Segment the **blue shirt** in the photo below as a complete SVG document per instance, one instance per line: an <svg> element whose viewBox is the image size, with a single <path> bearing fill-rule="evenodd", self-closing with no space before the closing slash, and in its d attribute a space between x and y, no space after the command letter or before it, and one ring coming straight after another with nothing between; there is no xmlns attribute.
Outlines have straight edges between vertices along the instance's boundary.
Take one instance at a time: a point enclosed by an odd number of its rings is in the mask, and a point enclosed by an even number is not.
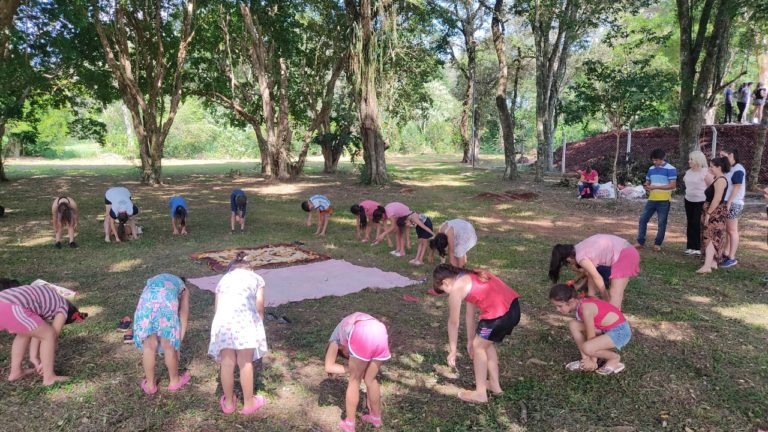
<svg viewBox="0 0 768 432"><path fill-rule="evenodd" d="M653 186L667 186L677 179L677 173L676 168L666 162L663 165L658 167L653 164L649 169L645 180ZM648 201L669 201L671 198L672 190L661 190L655 189L650 191Z"/></svg>
<svg viewBox="0 0 768 432"><path fill-rule="evenodd" d="M246 197L245 193L240 189L234 189L231 194L230 198L230 202L231 208L232 213L237 213L239 209L242 213L242 216L245 217L247 203L238 208L236 201L237 197L240 196Z"/></svg>
<svg viewBox="0 0 768 432"><path fill-rule="evenodd" d="M321 211L325 211L331 207L331 203L329 199L322 195L315 195L311 197L310 196L309 200L312 204L314 208Z"/></svg>
<svg viewBox="0 0 768 432"><path fill-rule="evenodd" d="M188 212L188 207L186 202L183 197L179 196L175 196L170 199L169 203L171 219L175 216L175 212L176 208L180 206L184 209L185 213Z"/></svg>

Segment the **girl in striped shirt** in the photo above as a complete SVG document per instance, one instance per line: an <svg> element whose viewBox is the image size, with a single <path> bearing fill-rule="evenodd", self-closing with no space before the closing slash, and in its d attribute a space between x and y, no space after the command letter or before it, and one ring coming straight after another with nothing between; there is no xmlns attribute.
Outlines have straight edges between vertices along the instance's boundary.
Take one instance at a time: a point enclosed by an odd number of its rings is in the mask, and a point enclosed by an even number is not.
<svg viewBox="0 0 768 432"><path fill-rule="evenodd" d="M11 369L8 377L8 381L15 381L36 371L42 375L44 385L50 385L69 378L57 375L54 370L54 362L57 340L63 326L80 318L78 310L52 288L45 286L23 285L0 292L0 329L16 335L11 348ZM29 347L30 360L36 368L23 368L22 362ZM51 321L50 325L45 321Z"/></svg>

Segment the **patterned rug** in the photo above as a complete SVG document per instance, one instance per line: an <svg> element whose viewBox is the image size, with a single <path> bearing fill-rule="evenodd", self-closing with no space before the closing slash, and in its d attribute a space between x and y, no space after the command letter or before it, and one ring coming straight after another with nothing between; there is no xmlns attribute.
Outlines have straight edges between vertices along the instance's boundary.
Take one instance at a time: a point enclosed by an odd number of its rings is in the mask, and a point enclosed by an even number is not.
<svg viewBox="0 0 768 432"><path fill-rule="evenodd" d="M296 244L283 243L281 244L271 244L248 248L233 248L229 249L196 253L191 255L192 260L205 261L211 269L221 272L226 271L229 265L239 252L245 253L245 261L249 263L251 269L277 268L299 264L306 264L330 259L330 257L302 248Z"/></svg>

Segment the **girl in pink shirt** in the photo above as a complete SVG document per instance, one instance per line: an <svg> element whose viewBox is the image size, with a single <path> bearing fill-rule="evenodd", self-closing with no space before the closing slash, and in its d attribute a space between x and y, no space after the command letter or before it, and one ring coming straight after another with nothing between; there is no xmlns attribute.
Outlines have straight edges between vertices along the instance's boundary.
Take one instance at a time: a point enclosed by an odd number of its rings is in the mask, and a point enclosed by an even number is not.
<svg viewBox="0 0 768 432"><path fill-rule="evenodd" d="M549 276L553 283L558 281L561 267L566 264L587 276L588 295L594 296L598 290L602 298L621 310L625 289L630 279L638 274L640 258L636 249L626 240L614 235L606 234L596 234L576 244L558 244L553 247L550 264ZM607 269L610 274L609 280L610 290L606 289L606 282L601 272Z"/></svg>
<svg viewBox="0 0 768 432"><path fill-rule="evenodd" d="M566 365L567 369L573 371L592 371L597 370L597 374L608 375L622 372L625 368L624 364L620 362L621 356L612 349L620 350L631 340L631 329L625 317L619 309L607 302L594 298L579 299L579 295L573 287L559 283L551 288L549 297L552 305L562 314L576 313L576 317L568 323L570 332L580 351L582 358ZM597 369L597 359L606 359L604 367Z"/></svg>
<svg viewBox="0 0 768 432"><path fill-rule="evenodd" d="M389 235L392 231L396 231L396 249L389 253L395 256L401 257L405 256L405 249L407 243L410 250L410 240L408 232L404 227L398 227L396 221L401 218L407 216L412 213L409 207L399 202L393 202L386 205L383 212L378 208L373 214L373 222L377 223L385 218L388 222L388 226L381 234L377 235L376 239L373 244L378 244L384 237Z"/></svg>
<svg viewBox="0 0 768 432"><path fill-rule="evenodd" d="M371 226L369 223L369 218L372 222L374 217L374 213L378 210L380 214L385 214L385 208L375 201L369 200L365 200L357 204L351 206L350 211L355 215L357 220L356 231L356 238L364 242L368 242L371 230ZM377 238L383 229L381 222L373 222L376 227L376 236ZM391 238L386 236L388 244L391 248L392 245Z"/></svg>
<svg viewBox="0 0 768 432"><path fill-rule="evenodd" d="M439 264L433 272L434 289L438 294L448 293L449 316L448 323L449 353L447 359L448 365L455 368L457 352L459 323L462 301L466 300L466 310L467 350L469 357L473 359L476 386L474 391L460 391L457 396L463 401L473 403L486 403L488 399L487 391L491 391L494 396L503 394L499 379L499 359L494 343L500 343L514 328L519 323L520 317L519 295L496 276L486 271L465 269L446 264ZM479 310L479 322L475 323L475 315Z"/></svg>

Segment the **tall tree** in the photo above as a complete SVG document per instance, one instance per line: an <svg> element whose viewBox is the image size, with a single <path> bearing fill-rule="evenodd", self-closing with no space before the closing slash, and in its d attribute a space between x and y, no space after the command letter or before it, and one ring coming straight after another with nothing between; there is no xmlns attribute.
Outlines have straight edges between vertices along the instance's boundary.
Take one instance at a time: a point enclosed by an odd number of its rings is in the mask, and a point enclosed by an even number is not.
<svg viewBox="0 0 768 432"><path fill-rule="evenodd" d="M182 78L188 48L194 34L192 26L195 10L195 0L185 0L179 8L176 2L158 0L152 1L124 0L94 0L84 6L94 26L107 64L115 80L123 102L130 112L134 130L138 140L142 167L141 179L143 184L162 185L162 168L163 146L177 113L182 93Z"/></svg>
<svg viewBox="0 0 768 432"><path fill-rule="evenodd" d="M21 2L20 0L0 0L0 59L5 58L7 48L10 36L10 29L15 15Z"/></svg>
<svg viewBox="0 0 768 432"><path fill-rule="evenodd" d="M503 24L505 15L504 0L496 0L493 9L493 15L491 25L494 45L498 60L499 68L499 75L497 84L495 101L499 116L499 120L503 142L505 159L505 170L503 176L503 180L514 180L519 178L515 157L515 120L511 114L508 106L507 97L508 68ZM515 75L515 92L516 94L520 62L518 49L517 69ZM511 103L516 103L514 98Z"/></svg>
<svg viewBox="0 0 768 432"><path fill-rule="evenodd" d="M593 30L600 26L611 24L618 13L623 10L635 10L644 5L647 1L617 0L613 1L595 0L525 0L518 2L517 7L519 13L525 16L531 27L534 39L536 62L536 128L537 150L536 179L541 180L545 169L551 169L550 159L558 115L557 111L567 67L573 46Z"/></svg>
<svg viewBox="0 0 768 432"><path fill-rule="evenodd" d="M732 23L741 6L741 0L677 0L677 14L680 36L680 82L681 86L679 112L679 158L681 162L687 161L689 152L698 148L700 131L705 121L705 113L707 101L713 90L713 83L717 80L718 70L728 49L728 42ZM722 89L714 86L718 92Z"/></svg>
<svg viewBox="0 0 768 432"><path fill-rule="evenodd" d="M389 179L386 167L385 151L388 146L381 133L377 91L377 81L379 62L378 32L388 31L387 26L392 26L392 0L345 0L346 10L353 28L349 64L349 68L352 78L360 125L360 134L363 146L364 170L362 178L364 183L378 185L387 183Z"/></svg>
<svg viewBox="0 0 768 432"><path fill-rule="evenodd" d="M749 17L748 22L753 23L751 30L754 31L754 48L757 61L758 71L757 82L768 86L768 20L764 18L768 15L768 5L764 2L759 2L751 5L753 9ZM755 145L755 149L747 184L754 188L759 184L759 175L762 168L762 162L766 141L766 132L768 129L768 114L764 110Z"/></svg>

